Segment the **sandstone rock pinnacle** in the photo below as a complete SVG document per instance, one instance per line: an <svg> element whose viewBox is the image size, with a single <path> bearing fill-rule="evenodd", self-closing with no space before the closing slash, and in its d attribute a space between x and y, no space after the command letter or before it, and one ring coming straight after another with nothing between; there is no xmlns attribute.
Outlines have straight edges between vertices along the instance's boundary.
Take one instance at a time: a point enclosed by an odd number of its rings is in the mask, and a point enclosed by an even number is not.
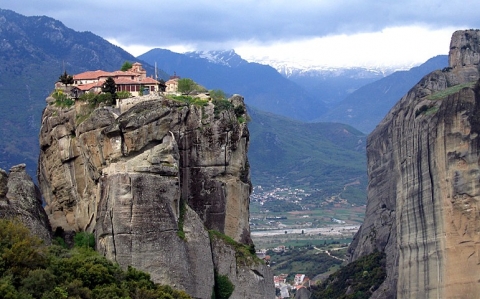
<svg viewBox="0 0 480 299"><path fill-rule="evenodd" d="M230 237L243 246L251 244L249 225L249 198L251 187L247 155L249 136L247 125L238 121L233 109L220 109L210 102L205 105L192 105L158 96L149 95L147 99L141 98L134 106L131 99L124 111L109 107L101 107L91 111L87 104L78 103L67 110L50 105L44 111L40 136L39 183L47 203L46 210L54 229L59 227L67 231L87 231L96 234L97 251L124 267L130 265L150 273L155 282L172 285L185 290L195 298L210 298L214 282L214 271L223 274L218 259L235 260L235 253L228 250L222 255L214 254L208 230L213 230ZM274 293L272 275L268 267L260 263L256 271L266 277L264 281L255 280L253 285L244 283L245 277L239 274L248 266L238 266L239 271L228 277L237 286L231 298L241 298L245 294L252 294L251 298L269 297L268 293ZM228 100L230 107L244 106L242 96L235 96Z"/></svg>
<svg viewBox="0 0 480 299"><path fill-rule="evenodd" d="M480 110L480 96L478 88L480 52L480 32L476 30L456 31L452 37L449 60L449 67L427 75L396 104L368 138L367 148L369 181L368 190L368 201L365 220L349 250L353 261L376 250L385 251L387 258L387 278L370 298L477 298L480 291L478 276L480 269L478 259L479 227L478 202L480 198L479 136L480 130L478 114Z"/></svg>

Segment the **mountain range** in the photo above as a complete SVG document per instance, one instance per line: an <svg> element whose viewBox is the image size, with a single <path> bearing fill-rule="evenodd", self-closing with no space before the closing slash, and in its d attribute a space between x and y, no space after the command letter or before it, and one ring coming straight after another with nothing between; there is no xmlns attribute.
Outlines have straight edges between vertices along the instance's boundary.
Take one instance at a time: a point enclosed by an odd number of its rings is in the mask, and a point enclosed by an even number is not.
<svg viewBox="0 0 480 299"><path fill-rule="evenodd" d="M396 70L390 69L372 69L356 67L348 68L316 67L293 67L285 64L270 62L277 71L290 80L296 83L305 89L309 94L319 96L329 109L333 108L346 97L362 86L369 84L385 77Z"/></svg>
<svg viewBox="0 0 480 299"><path fill-rule="evenodd" d="M203 52L192 52L184 54L176 53L163 49L153 49L137 57L153 65L156 63L158 67L171 74L175 73L179 76L190 78L209 89L220 89L229 94L237 93L244 96L247 105L266 111L304 121L310 121L327 111L325 105L321 100L310 95L301 87L278 73L273 67L256 63L249 63L233 51L221 52L214 52L207 54Z"/></svg>
<svg viewBox="0 0 480 299"><path fill-rule="evenodd" d="M329 122L338 122L348 124L366 133L370 133L400 98L425 75L435 70L442 69L448 66L448 55L440 55L430 59L426 62L419 66L414 67L407 71L398 71L376 81L361 87L357 90L349 95L335 107L329 110L328 112L316 119L316 121Z"/></svg>

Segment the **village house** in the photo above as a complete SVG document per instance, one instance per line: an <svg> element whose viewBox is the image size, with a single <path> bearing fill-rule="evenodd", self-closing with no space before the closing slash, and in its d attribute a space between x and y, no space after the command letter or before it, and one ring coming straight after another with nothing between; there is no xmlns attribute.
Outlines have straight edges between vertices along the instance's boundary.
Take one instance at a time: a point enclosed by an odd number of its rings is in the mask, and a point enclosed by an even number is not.
<svg viewBox="0 0 480 299"><path fill-rule="evenodd" d="M178 91L178 82L180 78L180 77L176 75L176 73L175 72L173 76L172 77L171 75L169 80L165 82L166 87L165 92L169 94L176 94Z"/></svg>
<svg viewBox="0 0 480 299"><path fill-rule="evenodd" d="M296 274L294 280L294 284L295 286L302 285L305 278L305 274Z"/></svg>
<svg viewBox="0 0 480 299"><path fill-rule="evenodd" d="M103 84L109 76L116 82L117 91L128 91L134 96L138 96L141 94L146 94L152 92L159 92L159 82L153 78L146 76L146 72L143 68L141 63L136 62L132 64L132 67L126 71L117 71L109 72L101 70L91 71L84 72L73 76L74 82L70 89L72 93L77 96L87 92L100 93ZM62 88L62 82L57 82L56 88Z"/></svg>
<svg viewBox="0 0 480 299"><path fill-rule="evenodd" d="M286 280L288 275L289 274L281 274L277 276L274 276L274 283L276 288L281 288L279 287L283 284L287 284Z"/></svg>

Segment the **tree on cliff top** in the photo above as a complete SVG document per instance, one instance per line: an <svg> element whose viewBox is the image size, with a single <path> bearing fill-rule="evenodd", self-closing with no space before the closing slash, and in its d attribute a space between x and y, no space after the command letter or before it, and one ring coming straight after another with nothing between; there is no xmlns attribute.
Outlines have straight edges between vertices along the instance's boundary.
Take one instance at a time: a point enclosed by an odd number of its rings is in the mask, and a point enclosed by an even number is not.
<svg viewBox="0 0 480 299"><path fill-rule="evenodd" d="M132 63L128 61L125 61L121 68L121 71L126 71L132 68Z"/></svg>
<svg viewBox="0 0 480 299"><path fill-rule="evenodd" d="M59 78L59 82L60 82L65 85L65 88L68 84L72 84L74 83L74 79L73 76L70 75L69 76L65 70L64 72Z"/></svg>
<svg viewBox="0 0 480 299"><path fill-rule="evenodd" d="M182 78L178 80L178 91L183 94L188 94L196 89L197 84L191 79L187 78Z"/></svg>
<svg viewBox="0 0 480 299"><path fill-rule="evenodd" d="M113 78L112 77L108 77L102 86L102 92L111 94L113 100L115 100L117 98L116 91L116 84Z"/></svg>

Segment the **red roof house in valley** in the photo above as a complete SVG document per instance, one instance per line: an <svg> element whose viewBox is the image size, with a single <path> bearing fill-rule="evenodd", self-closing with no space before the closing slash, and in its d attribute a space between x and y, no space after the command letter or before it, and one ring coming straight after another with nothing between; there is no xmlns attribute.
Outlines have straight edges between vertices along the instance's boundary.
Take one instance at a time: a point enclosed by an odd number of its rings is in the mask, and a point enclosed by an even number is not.
<svg viewBox="0 0 480 299"><path fill-rule="evenodd" d="M141 90L143 95L146 91L151 92L158 91L159 82L152 78L146 76L146 72L140 63L137 62L132 64L132 68L126 71L119 71L109 72L101 70L89 71L74 75L74 82L73 86L77 87L82 92L92 92L97 93L101 92L102 85L108 77L112 77L116 83L117 91L128 91L134 96L139 96Z"/></svg>

